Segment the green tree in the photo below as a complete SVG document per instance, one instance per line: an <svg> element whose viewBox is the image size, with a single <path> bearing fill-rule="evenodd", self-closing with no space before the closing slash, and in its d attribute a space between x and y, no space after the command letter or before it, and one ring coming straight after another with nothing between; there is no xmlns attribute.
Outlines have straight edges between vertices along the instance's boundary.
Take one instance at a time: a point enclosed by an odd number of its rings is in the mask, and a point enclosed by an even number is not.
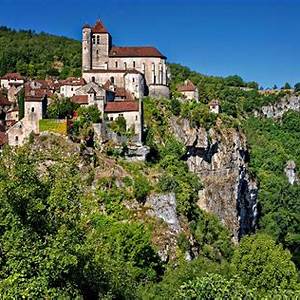
<svg viewBox="0 0 300 300"><path fill-rule="evenodd" d="M295 92L299 92L300 90L300 81L298 84L297 82L294 86L294 88Z"/></svg>
<svg viewBox="0 0 300 300"><path fill-rule="evenodd" d="M72 118L75 111L79 108L79 104L74 103L68 98L61 98L55 97L57 98L53 98L51 103L47 108L47 117L51 119L59 119Z"/></svg>
<svg viewBox="0 0 300 300"><path fill-rule="evenodd" d="M295 265L291 260L291 255L288 251L283 249L281 245L276 244L274 240L269 236L265 234L258 234L243 238L240 245L236 250L233 257L232 264L235 271L245 285L250 288L256 288L263 291L285 289L296 289L300 287L297 284L297 273Z"/></svg>

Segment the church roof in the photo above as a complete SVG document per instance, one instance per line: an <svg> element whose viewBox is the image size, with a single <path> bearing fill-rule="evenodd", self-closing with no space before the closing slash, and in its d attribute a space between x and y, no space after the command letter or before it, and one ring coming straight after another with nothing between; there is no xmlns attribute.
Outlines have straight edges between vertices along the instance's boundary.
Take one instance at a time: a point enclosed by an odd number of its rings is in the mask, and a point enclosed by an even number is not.
<svg viewBox="0 0 300 300"><path fill-rule="evenodd" d="M109 33L105 27L101 20L97 20L95 25L94 26L93 28L92 26L92 33Z"/></svg>
<svg viewBox="0 0 300 300"><path fill-rule="evenodd" d="M155 57L166 58L159 50L154 47L149 46L139 47L119 47L113 46L110 51L109 56L112 57Z"/></svg>

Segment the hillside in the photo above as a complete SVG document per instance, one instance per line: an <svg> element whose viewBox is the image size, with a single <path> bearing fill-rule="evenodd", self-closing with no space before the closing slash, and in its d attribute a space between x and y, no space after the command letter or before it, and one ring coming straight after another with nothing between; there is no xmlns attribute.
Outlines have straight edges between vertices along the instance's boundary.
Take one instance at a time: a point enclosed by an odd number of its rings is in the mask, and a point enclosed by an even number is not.
<svg viewBox="0 0 300 300"><path fill-rule="evenodd" d="M299 261L300 238L299 199L300 188L298 175L300 140L300 113L285 103L291 99L300 101L299 95L284 90L271 94L260 93L255 82L246 83L237 75L225 78L203 75L177 64L170 64L171 76L171 99L144 98L145 143L150 151L146 161L128 161L125 156L128 146L125 142L117 149L109 142L99 147L79 141L81 136L93 136L92 129L93 117L99 120L99 112L72 105L66 109L71 116L75 110L84 115L73 128L72 140L58 134L43 133L38 136L31 135L27 144L17 148L6 147L0 155L0 293L2 298L91 299L251 299L300 298ZM66 38L0 28L0 72L19 71L24 75L43 78L48 75L63 77L80 74L80 43ZM189 78L199 88L200 101L181 101L175 86ZM216 99L220 102L221 111L218 115L209 111L209 102ZM59 106L68 103L58 100L50 106L49 112L56 116ZM278 111L281 115L275 118L265 116L264 111ZM286 102L278 108L279 101ZM290 177L296 179L291 184Z"/></svg>
<svg viewBox="0 0 300 300"><path fill-rule="evenodd" d="M26 30L17 31L4 27L0 27L0 76L2 76L8 72L18 72L25 76L35 77L43 79L47 76L58 76L61 78L65 78L69 76L80 76L81 72L81 42L64 37L60 37L44 33L40 33L38 34L32 31L24 31Z"/></svg>

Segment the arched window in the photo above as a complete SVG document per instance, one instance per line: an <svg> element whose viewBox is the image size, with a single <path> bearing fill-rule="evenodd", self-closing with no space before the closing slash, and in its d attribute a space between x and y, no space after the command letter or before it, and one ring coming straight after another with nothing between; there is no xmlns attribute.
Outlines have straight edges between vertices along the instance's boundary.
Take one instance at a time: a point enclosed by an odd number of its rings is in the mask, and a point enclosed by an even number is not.
<svg viewBox="0 0 300 300"><path fill-rule="evenodd" d="M114 77L110 77L110 80L113 85L114 83Z"/></svg>
<svg viewBox="0 0 300 300"><path fill-rule="evenodd" d="M99 54L99 50L96 50L96 54L98 55Z"/></svg>
<svg viewBox="0 0 300 300"><path fill-rule="evenodd" d="M118 63L119 62L115 61L115 68L118 68Z"/></svg>
<svg viewBox="0 0 300 300"><path fill-rule="evenodd" d="M127 69L127 62L124 62L124 69Z"/></svg>
<svg viewBox="0 0 300 300"><path fill-rule="evenodd" d="M137 67L136 66L136 64L134 60L133 62L133 68Z"/></svg>
<svg viewBox="0 0 300 300"><path fill-rule="evenodd" d="M95 78L96 77L92 76L91 81L94 82L95 82Z"/></svg>
<svg viewBox="0 0 300 300"><path fill-rule="evenodd" d="M31 110L31 112L34 112L34 107L32 107Z"/></svg>
<svg viewBox="0 0 300 300"><path fill-rule="evenodd" d="M15 141L18 142L18 136L15 136Z"/></svg>

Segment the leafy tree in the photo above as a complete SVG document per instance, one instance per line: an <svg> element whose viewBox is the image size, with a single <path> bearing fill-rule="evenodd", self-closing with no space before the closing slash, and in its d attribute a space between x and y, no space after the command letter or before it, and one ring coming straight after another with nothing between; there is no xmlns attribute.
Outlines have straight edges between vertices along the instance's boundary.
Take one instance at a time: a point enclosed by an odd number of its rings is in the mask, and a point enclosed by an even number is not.
<svg viewBox="0 0 300 300"><path fill-rule="evenodd" d="M72 118L75 111L79 108L79 104L74 103L68 98L61 98L55 97L57 98L53 98L51 103L47 108L47 117L51 119L59 119Z"/></svg>
<svg viewBox="0 0 300 300"><path fill-rule="evenodd" d="M225 82L227 85L239 87L244 86L245 84L243 80L240 76L236 75L232 75L234 76L229 76L225 78Z"/></svg>
<svg viewBox="0 0 300 300"><path fill-rule="evenodd" d="M300 90L300 83L296 83L294 86L294 88L295 92L299 92Z"/></svg>
<svg viewBox="0 0 300 300"><path fill-rule="evenodd" d="M113 121L109 125L112 130L113 131L120 135L125 135L127 130L126 125L126 120L123 116L119 116Z"/></svg>
<svg viewBox="0 0 300 300"><path fill-rule="evenodd" d="M232 262L235 271L241 279L244 284L250 288L257 288L264 291L279 289L297 289L297 273L295 265L291 260L291 255L288 251L283 249L281 245L277 245L271 237L265 234L258 234L250 237L245 237L242 241L239 248L237 248L234 254Z"/></svg>

